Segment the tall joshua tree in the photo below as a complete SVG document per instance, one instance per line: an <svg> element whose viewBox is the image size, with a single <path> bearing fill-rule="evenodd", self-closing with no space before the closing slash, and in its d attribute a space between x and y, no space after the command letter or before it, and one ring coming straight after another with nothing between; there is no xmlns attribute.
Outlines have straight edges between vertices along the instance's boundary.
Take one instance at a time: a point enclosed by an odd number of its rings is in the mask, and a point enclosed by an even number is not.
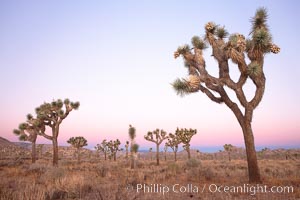
<svg viewBox="0 0 300 200"><path fill-rule="evenodd" d="M139 147L139 145L135 143L136 131L135 127L134 127L131 125L129 125L129 132L128 130L130 140L131 140L130 146L131 160L131 169L135 169L136 168L136 164L137 154Z"/></svg>
<svg viewBox="0 0 300 200"><path fill-rule="evenodd" d="M72 137L66 142L70 144L75 148L76 148L77 156L77 161L79 164L80 160L80 149L83 147L88 145L87 142L87 141L84 137L80 136L76 137Z"/></svg>
<svg viewBox="0 0 300 200"><path fill-rule="evenodd" d="M98 152L100 151L104 153L104 157L106 161L107 158L107 153L108 153L110 149L109 148L108 143L105 138L101 143L102 144L97 144L95 147L95 148Z"/></svg>
<svg viewBox="0 0 300 200"><path fill-rule="evenodd" d="M36 161L36 141L37 137L40 133L45 131L45 127L41 122L40 120L36 119L35 120L31 114L28 114L27 117L27 121L26 123L22 123L20 124L18 129L14 129L13 131L14 133L15 134L19 136L19 140L24 141L28 141L32 143L32 154L31 152L32 159L32 163L35 163Z"/></svg>
<svg viewBox="0 0 300 200"><path fill-rule="evenodd" d="M228 158L230 162L231 160L231 152L233 148L233 145L229 144L226 144L223 146L225 151L228 153Z"/></svg>
<svg viewBox="0 0 300 200"><path fill-rule="evenodd" d="M177 156L178 146L181 142L181 141L178 136L171 133L169 133L169 137L167 143L166 141L166 146L170 147L173 150L174 154L174 159L176 163L177 160Z"/></svg>
<svg viewBox="0 0 300 200"><path fill-rule="evenodd" d="M149 132L143 137L147 140L152 142L156 144L156 155L157 165L159 165L159 146L164 140L168 138L167 133L163 130L162 130L157 129L152 132L149 131Z"/></svg>
<svg viewBox="0 0 300 200"><path fill-rule="evenodd" d="M62 100L58 99L59 100L55 100L50 103L45 103L36 108L37 119L38 119L45 125L49 126L51 129L52 133L51 135L47 135L44 131L39 134L47 139L52 140L53 148L53 166L57 166L58 164L58 142L59 130L60 126L63 121L69 114L73 109L77 110L79 107L79 102L70 102L70 100L65 98L64 103Z"/></svg>
<svg viewBox="0 0 300 200"><path fill-rule="evenodd" d="M108 147L110 152L113 157L114 161L116 161L116 157L117 151L121 151L121 149L119 147L121 143L118 139L114 141L110 140L107 144Z"/></svg>
<svg viewBox="0 0 300 200"><path fill-rule="evenodd" d="M45 131L45 126L40 120L36 119L35 120L31 114L28 114L27 117L27 122L19 125L19 129L14 129L13 133L19 136L19 140L23 141L27 141L31 142L31 157L32 163L35 163L36 159L36 142L37 136L41 133Z"/></svg>
<svg viewBox="0 0 300 200"><path fill-rule="evenodd" d="M188 159L192 158L191 157L190 152L190 143L191 139L197 132L197 130L195 129L181 129L177 128L175 134L183 144L183 148L187 151L188 155Z"/></svg>
<svg viewBox="0 0 300 200"><path fill-rule="evenodd" d="M229 36L228 40L225 40L228 34L224 27L221 27L212 22L208 22L205 26L205 35L204 40L197 36L192 37L192 41L193 49L186 45L178 48L174 55L175 59L181 54L185 61L185 65L188 69L189 79L177 79L172 85L179 95L184 95L200 91L206 95L213 101L220 104L223 103L230 108L236 117L242 129L245 143L248 164L249 182L261 182L260 172L258 167L251 121L253 116L254 109L258 106L262 99L264 93L266 80L263 69L264 63L264 58L266 54L271 52L276 54L280 51L279 47L272 43L272 38L266 23L267 19L267 13L265 8L259 8L252 20L252 28L250 34L250 38L246 40L242 34L233 34ZM208 43L212 49L212 55L218 63L219 75L218 77L212 75L207 71L208 67L206 67L202 52L207 46ZM247 100L243 87L249 78L256 87L255 95L251 98ZM240 72L239 79L236 81L232 80L229 71L229 60L236 64ZM232 90L235 94L239 102L234 102L224 88ZM247 55L250 61L248 64L245 56Z"/></svg>

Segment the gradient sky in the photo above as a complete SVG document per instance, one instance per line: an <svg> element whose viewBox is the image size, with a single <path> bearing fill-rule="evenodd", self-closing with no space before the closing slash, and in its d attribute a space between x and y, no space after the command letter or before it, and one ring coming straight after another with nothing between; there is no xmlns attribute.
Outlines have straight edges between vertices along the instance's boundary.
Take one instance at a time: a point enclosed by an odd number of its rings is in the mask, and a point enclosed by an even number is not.
<svg viewBox="0 0 300 200"><path fill-rule="evenodd" d="M80 101L81 105L78 111L73 111L62 124L60 130L59 143L64 146L69 137L82 135L87 139L90 149L104 139L120 139L123 144L128 138L128 125L131 124L137 128L137 141L143 148L154 147L153 143L144 140L143 135L157 127L173 133L176 127L197 128L198 134L192 139L192 146L202 148L222 145L228 143L239 146L244 146L242 132L232 112L224 105L219 105L210 101L204 94L198 93L182 98L176 95L170 85L173 80L188 75L181 59L173 59L173 53L179 45L189 43L192 36L196 35L203 36L205 23L212 21L220 25L224 25L230 33L238 32L248 36L250 28L250 20L259 6L267 7L269 14L269 24L274 42L282 48L279 55L267 54L265 61L265 72L267 80L264 98L254 113L253 129L257 146L269 146L300 147L300 97L299 63L298 59L299 53L300 1L268 1L260 0L252 1L175 1L171 0L161 1L76 1L72 0L32 1L2 0L0 4L0 88L1 98L0 135L12 141L19 141L11 131L25 120L26 114L34 113L34 109L42 103L51 101L59 98L63 99L67 97L75 101ZM210 49L205 51L207 67L216 75L216 63L210 56ZM253 90L253 86L249 80L246 87L251 97ZM237 67L233 64L231 68L233 75L237 75ZM38 142L51 142L40 138Z"/></svg>

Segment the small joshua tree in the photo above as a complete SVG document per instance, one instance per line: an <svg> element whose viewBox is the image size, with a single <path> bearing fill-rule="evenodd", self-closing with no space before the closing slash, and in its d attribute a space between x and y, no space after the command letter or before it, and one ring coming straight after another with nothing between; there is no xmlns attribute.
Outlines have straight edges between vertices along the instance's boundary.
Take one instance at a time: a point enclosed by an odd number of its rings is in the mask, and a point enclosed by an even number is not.
<svg viewBox="0 0 300 200"><path fill-rule="evenodd" d="M231 154L233 147L234 146L230 144L226 144L223 146L225 151L228 153L228 158L230 162L231 160Z"/></svg>
<svg viewBox="0 0 300 200"><path fill-rule="evenodd" d="M168 138L167 133L163 130L162 130L157 129L152 132L149 131L149 132L143 137L147 140L152 142L156 144L156 155L157 165L159 165L159 146L164 140Z"/></svg>
<svg viewBox="0 0 300 200"><path fill-rule="evenodd" d="M128 159L128 153L129 145L129 141L126 141L125 147L126 153L126 159Z"/></svg>
<svg viewBox="0 0 300 200"><path fill-rule="evenodd" d="M80 136L76 137L72 137L66 142L70 144L75 148L76 148L77 156L77 161L79 164L80 160L80 149L83 147L88 145L87 142L87 141L84 137Z"/></svg>
<svg viewBox="0 0 300 200"><path fill-rule="evenodd" d="M114 141L110 140L107 144L107 145L109 149L109 151L114 160L115 161L116 161L116 157L117 151L121 151L120 147L119 149L120 144L121 144L119 140L118 139Z"/></svg>
<svg viewBox="0 0 300 200"><path fill-rule="evenodd" d="M191 157L190 152L190 143L191 139L197 132L197 130L195 129L181 129L177 128L175 134L180 140L182 144L183 142L183 148L187 151L188 155L188 159L192 158Z"/></svg>
<svg viewBox="0 0 300 200"><path fill-rule="evenodd" d="M269 149L266 147L262 149L259 153L261 156L263 160L265 153L265 151L266 153Z"/></svg>
<svg viewBox="0 0 300 200"><path fill-rule="evenodd" d="M28 114L27 117L27 123L23 123L19 125L19 129L14 129L13 133L19 136L19 140L24 141L28 141L32 143L32 154L31 152L32 159L32 163L35 163L36 161L36 141L37 137L40 133L45 131L45 127L41 121L37 119L34 119L32 115Z"/></svg>
<svg viewBox="0 0 300 200"><path fill-rule="evenodd" d="M179 95L184 95L194 93L201 91L212 101L220 104L223 103L232 111L241 127L243 133L247 156L249 180L250 183L261 182L260 172L258 166L253 133L252 128L252 121L254 109L258 106L262 99L265 89L264 59L265 55L271 52L276 54L280 52L280 48L272 42L272 38L267 23L267 12L265 8L259 8L252 20L252 26L249 39L247 39L241 34L236 33L229 36L228 40L224 39L229 35L225 28L217 25L212 22L208 22L205 26L205 36L204 40L197 36L192 37L192 41L193 49L186 45L179 47L174 54L175 59L181 55L185 61L185 65L188 69L189 76L188 80L182 79L178 79L173 83L173 87ZM219 76L214 76L209 73L203 55L203 50L207 48L208 43L212 49L212 55L216 60L218 64ZM248 99L245 94L244 86L248 79L255 85L256 89L254 95ZM229 63L230 59L236 65L240 72L238 80L234 81L230 75L230 70ZM234 92L238 102L236 102L232 99L227 90ZM250 59L248 63L246 56Z"/></svg>
<svg viewBox="0 0 300 200"><path fill-rule="evenodd" d="M105 160L107 159L107 154L110 150L108 146L108 141L107 143L106 139L104 139L101 144L97 144L95 147L95 149L99 152L103 152Z"/></svg>
<svg viewBox="0 0 300 200"><path fill-rule="evenodd" d="M174 153L174 159L176 163L177 160L177 156L178 146L181 142L181 141L178 136L171 133L169 135L168 141L166 142L166 146L170 147Z"/></svg>
<svg viewBox="0 0 300 200"><path fill-rule="evenodd" d="M138 152L139 145L135 143L136 131L135 127L134 127L131 125L129 125L129 137L131 141L130 145L131 159L131 169L135 169L136 167L137 152Z"/></svg>
<svg viewBox="0 0 300 200"><path fill-rule="evenodd" d="M53 166L57 166L58 164L58 143L59 129L62 122L69 114L73 109L77 110L79 107L79 102L72 102L68 99L65 99L64 102L62 100L58 99L59 100L55 100L50 103L45 103L41 105L37 108L36 109L37 118L42 124L50 127L52 132L51 135L48 135L43 131L38 134L52 141L53 147Z"/></svg>
<svg viewBox="0 0 300 200"><path fill-rule="evenodd" d="M150 159L152 162L152 150L154 149L150 148L149 149Z"/></svg>

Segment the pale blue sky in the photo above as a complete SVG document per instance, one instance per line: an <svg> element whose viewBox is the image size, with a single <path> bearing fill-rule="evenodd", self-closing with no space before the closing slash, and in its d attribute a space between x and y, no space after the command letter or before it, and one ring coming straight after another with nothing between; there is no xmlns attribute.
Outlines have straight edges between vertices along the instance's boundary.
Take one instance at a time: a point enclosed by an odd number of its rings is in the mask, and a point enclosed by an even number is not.
<svg viewBox="0 0 300 200"><path fill-rule="evenodd" d="M262 102L255 112L253 123L253 127L257 145L264 146L300 146L299 122L300 106L298 57L299 51L299 5L298 1L171 1L10 1L2 0L0 4L0 86L1 98L0 135L16 142L17 138L12 133L12 129L25 119L26 113L34 113L34 108L46 101L68 97L81 102L80 109L71 113L62 125L59 143L64 144L70 136L84 135L92 146L106 138L110 139L121 138L123 144L127 137L128 123L137 127L138 142L145 146L153 145L142 138L146 131L161 127L170 133L178 127L197 128L199 133L192 142L193 145L210 146L228 143L243 145L242 132L230 110L224 105L216 105L201 93L182 98L176 95L170 85L173 80L187 75L181 59L174 60L173 53L179 45L189 43L192 36L204 34L204 24L211 21L224 25L230 33L238 32L247 36L250 29L250 19L258 7L263 6L269 10L269 24L275 43L281 47L281 53L277 55L266 55L265 70L267 80L266 91ZM210 56L210 50L206 50L207 66L214 72L215 63ZM236 73L236 66L232 65L231 70Z"/></svg>

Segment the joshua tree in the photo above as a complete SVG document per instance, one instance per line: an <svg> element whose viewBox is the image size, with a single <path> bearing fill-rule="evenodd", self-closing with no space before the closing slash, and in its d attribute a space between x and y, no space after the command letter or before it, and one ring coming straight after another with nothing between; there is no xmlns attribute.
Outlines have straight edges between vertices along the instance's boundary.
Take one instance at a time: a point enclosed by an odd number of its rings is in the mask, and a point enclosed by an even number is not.
<svg viewBox="0 0 300 200"><path fill-rule="evenodd" d="M149 131L149 132L143 137L147 140L152 142L156 144L156 155L157 165L159 165L159 146L164 140L168 138L167 133L163 130L162 130L157 129L152 132Z"/></svg>
<svg viewBox="0 0 300 200"><path fill-rule="evenodd" d="M131 157L131 169L135 169L136 165L137 154L139 146L138 144L135 144L136 131L135 127L134 127L131 125L129 125L129 137L131 141L130 147Z"/></svg>
<svg viewBox="0 0 300 200"><path fill-rule="evenodd" d="M228 158L230 162L231 160L231 152L233 148L233 145L229 144L226 144L223 146L225 151L228 153Z"/></svg>
<svg viewBox="0 0 300 200"><path fill-rule="evenodd" d="M19 125L19 129L14 129L13 133L19 136L19 140L24 141L28 141L32 143L32 163L35 163L36 161L36 141L37 137L40 133L45 131L45 127L41 122L40 120L36 119L35 120L31 114L28 114L27 117L27 123L23 123Z"/></svg>
<svg viewBox="0 0 300 200"><path fill-rule="evenodd" d="M119 140L118 139L114 141L110 140L107 144L107 145L109 149L109 151L114 160L115 161L116 161L116 157L117 151L121 151L120 147L119 149L120 144L121 144Z"/></svg>
<svg viewBox="0 0 300 200"><path fill-rule="evenodd" d="M41 105L37 108L36 109L37 118L41 124L45 126L45 125L50 127L52 131L52 135L46 135L45 130L40 132L39 133L39 134L47 139L52 140L53 148L53 166L57 166L58 164L58 143L57 141L59 133L59 129L62 122L69 114L73 109L78 109L80 104L78 103L80 102L70 102L70 100L65 98L64 103L62 100L58 99L59 100L53 101L50 103L45 103Z"/></svg>
<svg viewBox="0 0 300 200"><path fill-rule="evenodd" d="M258 152L260 156L261 154L262 160L264 157L265 152L269 150L266 146L265 148L264 148L259 152Z"/></svg>
<svg viewBox="0 0 300 200"><path fill-rule="evenodd" d="M88 145L87 142L87 141L84 137L80 136L76 137L72 137L66 142L68 143L72 145L72 146L76 148L77 152L76 150L77 154L77 161L79 164L80 160L80 149L83 147Z"/></svg>
<svg viewBox="0 0 300 200"><path fill-rule="evenodd" d="M126 159L128 159L128 153L129 145L129 141L126 141L125 147L126 153Z"/></svg>
<svg viewBox="0 0 300 200"><path fill-rule="evenodd" d="M152 160L152 150L154 149L150 148L149 147L150 160Z"/></svg>
<svg viewBox="0 0 300 200"><path fill-rule="evenodd" d="M168 141L166 142L166 146L170 147L173 150L174 154L174 159L176 163L177 160L177 156L178 146L181 142L178 136L171 133L169 135Z"/></svg>
<svg viewBox="0 0 300 200"><path fill-rule="evenodd" d="M183 148L187 151L188 155L188 159L192 158L191 157L190 152L190 143L191 139L197 132L197 130L195 129L181 129L177 128L175 134L183 144Z"/></svg>
<svg viewBox="0 0 300 200"><path fill-rule="evenodd" d="M104 139L101 144L97 144L95 147L95 148L98 152L100 151L104 153L104 157L106 161L107 158L107 154L110 150L108 145L108 141L107 143L106 139Z"/></svg>
<svg viewBox="0 0 300 200"><path fill-rule="evenodd" d="M250 38L246 40L242 34L234 34L230 35L228 40L225 40L228 34L224 27L218 26L214 23L210 22L205 25L205 35L204 42L199 36L193 36L192 41L193 49L186 45L178 48L174 55L175 58L181 55L183 57L190 76L188 80L182 79L177 79L172 85L179 95L184 95L200 91L207 95L213 101L220 104L223 103L230 108L236 117L242 129L245 143L248 164L249 182L261 182L260 174L257 162L254 140L251 123L254 109L258 106L262 99L265 88L265 77L263 69L265 55L271 52L276 54L280 51L279 47L272 43L272 38L266 23L267 19L267 13L265 8L259 8L252 20L252 28L250 34ZM212 49L212 55L218 63L219 75L218 77L212 75L206 70L210 68L205 65L205 61L202 52L207 46L208 43ZM252 81L256 88L255 93L251 99L246 98L243 87L248 79ZM229 71L229 60L236 64L240 72L239 80L235 81L231 78ZM233 101L225 88L233 91L238 99L238 103ZM247 65L246 54L250 61Z"/></svg>

